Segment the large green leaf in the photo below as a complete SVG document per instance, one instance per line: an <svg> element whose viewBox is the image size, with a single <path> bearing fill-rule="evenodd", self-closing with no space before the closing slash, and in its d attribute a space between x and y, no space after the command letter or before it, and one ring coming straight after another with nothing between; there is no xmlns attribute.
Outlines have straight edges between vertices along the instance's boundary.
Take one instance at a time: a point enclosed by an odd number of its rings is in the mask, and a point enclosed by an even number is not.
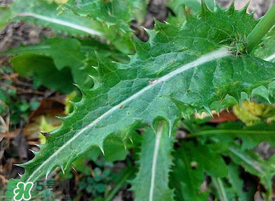
<svg viewBox="0 0 275 201"><path fill-rule="evenodd" d="M18 60L22 60L25 56L28 57L31 53L33 58L38 54L38 58L42 55L51 57L55 65L52 65L53 72L60 71L65 68L69 69L71 73L73 78L73 82L83 88L90 88L94 83L90 76L97 76L97 71L92 67L97 65L96 54L100 54L102 58L115 60L119 60L124 59L120 54L113 50L112 45L108 48L104 45L96 41L80 41L75 39L69 38L54 38L46 40L41 44L32 46L24 46L14 49L5 52L6 55L19 55L18 57L14 57L12 61ZM34 71L39 71L40 67L41 69L42 80L43 78L43 66L45 66L44 61L41 59L36 59L34 63L30 65L25 65L25 62L12 62L12 64L17 71L22 75L23 70L29 73L27 74L34 76L38 73L31 73ZM72 86L72 79L64 79L66 84ZM51 85L59 84L60 80L56 80L57 83L52 82ZM33 79L40 79L40 77L36 77ZM37 65L34 69L33 65Z"/></svg>
<svg viewBox="0 0 275 201"><path fill-rule="evenodd" d="M172 190L168 186L168 178L170 170L170 166L172 165L172 158L171 154L173 142L173 138L168 136L168 126L164 123L160 123L156 132L156 133L151 129L147 129L144 134L141 149L139 164L139 171L136 177L132 182L132 188L135 194L135 200L138 201L148 200L149 201L173 201L173 194Z"/></svg>
<svg viewBox="0 0 275 201"><path fill-rule="evenodd" d="M175 101L183 103L195 111L203 111L212 109L228 107L230 102L222 100L229 96L238 101L251 95L253 89L261 85L265 86L273 80L275 73L275 65L250 55L238 55L231 51L230 44L235 44L227 38L237 35L244 37L252 30L256 23L253 18L242 11L236 12L232 10L224 11L216 7L214 14L204 7L202 14L185 23L180 27L175 27L171 25L157 23L155 30L149 31L150 39L146 44L136 40L137 54L130 57L130 62L126 64L112 63L99 58L98 72L102 80L93 89L83 90L83 97L81 101L75 104L75 110L67 117L63 118L63 124L49 135L46 143L42 145L40 151L33 160L24 165L26 169L22 179L26 181L34 181L45 175L49 174L55 167L59 166L63 169L69 167L73 160L83 154L92 146L97 146L103 149L103 142L111 134L123 134L141 124L153 125L154 120L160 117L167 120L170 130L181 114Z"/></svg>

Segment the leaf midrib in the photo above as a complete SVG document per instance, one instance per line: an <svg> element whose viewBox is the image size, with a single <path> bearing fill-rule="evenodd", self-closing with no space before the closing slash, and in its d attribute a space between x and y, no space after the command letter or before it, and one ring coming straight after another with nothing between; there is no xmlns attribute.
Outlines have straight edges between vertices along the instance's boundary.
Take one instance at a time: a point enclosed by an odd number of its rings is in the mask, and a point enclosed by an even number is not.
<svg viewBox="0 0 275 201"><path fill-rule="evenodd" d="M59 19L49 17L37 14L36 13L27 12L25 13L21 13L16 15L19 17L31 17L46 21L52 23L57 24L68 27L87 33L92 35L103 36L104 34L96 30L86 27L80 26L80 25L69 22Z"/></svg>
<svg viewBox="0 0 275 201"><path fill-rule="evenodd" d="M161 138L163 130L163 126L161 123L156 134L156 138L154 150L153 155L152 167L151 172L151 180L149 194L149 201L153 201L154 196L155 182L156 171L158 158L159 151L161 140Z"/></svg>
<svg viewBox="0 0 275 201"><path fill-rule="evenodd" d="M275 59L275 54L273 54L269 56L264 59L264 60L269 61L271 61Z"/></svg>

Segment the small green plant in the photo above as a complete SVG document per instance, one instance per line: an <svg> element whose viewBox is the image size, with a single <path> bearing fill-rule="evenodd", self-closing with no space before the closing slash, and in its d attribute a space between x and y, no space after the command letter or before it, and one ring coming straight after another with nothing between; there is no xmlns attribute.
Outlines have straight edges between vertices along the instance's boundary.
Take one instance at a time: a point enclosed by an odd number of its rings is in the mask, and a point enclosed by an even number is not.
<svg viewBox="0 0 275 201"><path fill-rule="evenodd" d="M272 193L272 178L275 172L274 157L265 160L252 150L259 144L268 140L273 146L275 141L274 124L262 122L253 126L246 126L243 122L235 121L212 126L207 124L208 118L201 120L194 118L194 114L208 113L211 117L213 109L218 113L244 101L257 100L266 104L274 103L275 74L274 53L274 31L275 5L259 22L246 13L246 8L236 12L233 5L225 11L212 1L190 4L191 1L170 0L167 4L173 7L176 16L169 16L167 23L155 22L154 30L145 30L149 36L148 42L142 42L134 36L130 28L131 22L135 17L138 21L144 16L146 1L138 0L92 0L69 1L63 5L43 0L17 0L8 8L1 8L0 26L12 21L21 20L41 26L49 27L56 31L56 38L46 39L41 44L9 50L4 54L15 55L10 61L19 74L26 77L32 76L37 86L43 85L49 88L66 93L72 91L76 86L82 93L81 101L74 103L74 110L66 117L62 117L63 123L59 128L47 135L45 144L41 145L33 160L20 165L26 169L21 181L34 182L42 177L47 176L58 166L64 172L71 167L72 163L86 153L100 150L105 157L111 161L124 159L131 156L138 171L134 173L127 171L120 181L129 181L136 201L205 200L212 196L217 200L252 200L256 190L269 201ZM81 188L98 195L103 193L103 185L98 186L91 180L100 179L96 177L81 182ZM260 180L253 183L244 190L244 174L256 175ZM183 130L188 134L182 139L177 137L178 130ZM122 185L118 185L113 192L106 196L109 201ZM186 4L191 6L195 12L186 9ZM66 34L68 38L60 38L61 34ZM184 6L180 11L177 5ZM84 38L91 35L94 39ZM131 174L134 178L129 180Z"/></svg>

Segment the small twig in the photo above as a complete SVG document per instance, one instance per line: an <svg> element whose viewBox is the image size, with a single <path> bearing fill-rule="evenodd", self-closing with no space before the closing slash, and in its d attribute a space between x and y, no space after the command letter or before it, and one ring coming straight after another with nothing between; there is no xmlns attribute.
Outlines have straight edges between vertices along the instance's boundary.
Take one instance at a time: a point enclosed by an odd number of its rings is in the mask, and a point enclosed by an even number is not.
<svg viewBox="0 0 275 201"><path fill-rule="evenodd" d="M12 80L18 77L18 74L17 73L14 73L10 74L6 74L0 77L0 80L4 79L7 80Z"/></svg>
<svg viewBox="0 0 275 201"><path fill-rule="evenodd" d="M17 90L17 94L33 94L44 95L45 92L38 91L36 90L26 89L18 88Z"/></svg>
<svg viewBox="0 0 275 201"><path fill-rule="evenodd" d="M32 84L21 81L17 79L15 79L14 81L13 79L14 84L16 84L28 87L32 87Z"/></svg>

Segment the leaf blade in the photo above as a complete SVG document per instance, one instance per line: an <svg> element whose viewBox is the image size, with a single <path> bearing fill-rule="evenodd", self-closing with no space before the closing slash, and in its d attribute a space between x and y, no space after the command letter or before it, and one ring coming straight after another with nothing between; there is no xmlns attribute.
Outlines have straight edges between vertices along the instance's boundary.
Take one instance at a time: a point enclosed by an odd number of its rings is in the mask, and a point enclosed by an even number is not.
<svg viewBox="0 0 275 201"><path fill-rule="evenodd" d="M141 147L140 160L139 162L140 166L139 171L136 177L132 182L132 188L135 194L135 200L139 201L146 200L152 201L156 200L171 201L173 200L173 194L172 190L168 186L168 180L170 169L172 163L172 159L171 154L173 142L173 138L169 136L169 129L167 124L160 122L156 133L150 129L147 129L144 134L143 139L143 143Z"/></svg>

